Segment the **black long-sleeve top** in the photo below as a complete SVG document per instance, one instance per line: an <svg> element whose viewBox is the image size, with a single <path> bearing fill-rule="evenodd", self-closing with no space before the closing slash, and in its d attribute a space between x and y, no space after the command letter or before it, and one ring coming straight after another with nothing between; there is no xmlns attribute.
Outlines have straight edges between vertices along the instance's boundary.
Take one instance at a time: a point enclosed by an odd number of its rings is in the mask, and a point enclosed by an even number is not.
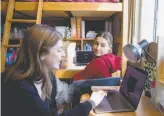
<svg viewBox="0 0 164 116"><path fill-rule="evenodd" d="M56 94L54 89L52 92L52 99L50 100L46 99L45 101L42 100L39 95L37 90L32 81L24 79L22 80L10 80L5 83L4 84L2 80L2 116L58 116L58 114L56 108L56 102L54 98L56 97L54 97ZM65 111L60 115L65 116L88 116L89 113L93 106L92 101L87 101L83 103L81 103L74 108L70 110Z"/></svg>

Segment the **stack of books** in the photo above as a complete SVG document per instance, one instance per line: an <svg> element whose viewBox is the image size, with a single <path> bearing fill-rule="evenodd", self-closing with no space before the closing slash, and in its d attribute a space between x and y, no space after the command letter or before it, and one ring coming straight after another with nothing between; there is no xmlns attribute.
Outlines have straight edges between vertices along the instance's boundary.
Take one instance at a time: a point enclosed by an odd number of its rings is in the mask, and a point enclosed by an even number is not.
<svg viewBox="0 0 164 116"><path fill-rule="evenodd" d="M72 17L71 18L71 23L70 21L71 25L71 32L72 38L85 38L85 21L81 20L83 19L79 17L80 18Z"/></svg>

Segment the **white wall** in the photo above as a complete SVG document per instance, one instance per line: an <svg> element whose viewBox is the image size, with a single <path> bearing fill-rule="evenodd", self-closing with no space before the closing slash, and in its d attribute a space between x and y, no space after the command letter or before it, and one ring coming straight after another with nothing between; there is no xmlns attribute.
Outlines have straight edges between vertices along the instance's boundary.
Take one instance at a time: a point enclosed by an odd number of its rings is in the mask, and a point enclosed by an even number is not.
<svg viewBox="0 0 164 116"><path fill-rule="evenodd" d="M142 5L141 10L141 17L140 22L141 20L140 25L140 40L145 39L149 41L150 42L154 41L153 40L153 36L154 24L154 12L155 6L154 8L155 4L155 0L141 0L141 7Z"/></svg>
<svg viewBox="0 0 164 116"><path fill-rule="evenodd" d="M157 36L164 36L164 0L158 0L158 20L157 24L158 22L157 27Z"/></svg>
<svg viewBox="0 0 164 116"><path fill-rule="evenodd" d="M163 13L164 9L164 0L158 0L158 15L157 30L157 36L164 36L164 11ZM158 109L158 103L163 100L164 100L164 84L161 83L157 81L156 84L156 95L155 100L156 106Z"/></svg>

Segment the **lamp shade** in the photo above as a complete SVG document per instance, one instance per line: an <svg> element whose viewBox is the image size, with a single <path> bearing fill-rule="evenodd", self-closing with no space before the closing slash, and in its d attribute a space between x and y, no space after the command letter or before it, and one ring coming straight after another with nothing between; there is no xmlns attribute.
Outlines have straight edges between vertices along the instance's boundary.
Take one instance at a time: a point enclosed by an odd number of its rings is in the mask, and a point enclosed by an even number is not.
<svg viewBox="0 0 164 116"><path fill-rule="evenodd" d="M148 45L148 41L144 39L145 40L143 40L137 44L128 44L123 47L123 51L125 55L130 62L137 62L141 57L143 49L145 49Z"/></svg>

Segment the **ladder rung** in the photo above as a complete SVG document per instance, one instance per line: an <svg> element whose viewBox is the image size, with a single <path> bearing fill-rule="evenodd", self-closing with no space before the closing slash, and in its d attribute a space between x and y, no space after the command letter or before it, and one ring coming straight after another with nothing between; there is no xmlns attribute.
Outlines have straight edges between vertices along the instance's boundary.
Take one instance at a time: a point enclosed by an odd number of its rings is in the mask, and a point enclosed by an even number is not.
<svg viewBox="0 0 164 116"><path fill-rule="evenodd" d="M11 47L15 48L20 47L20 44L15 44L17 45L2 45L7 48L13 48Z"/></svg>
<svg viewBox="0 0 164 116"><path fill-rule="evenodd" d="M31 20L19 19L10 19L12 20L8 20L12 22L23 23L36 23L36 20Z"/></svg>

